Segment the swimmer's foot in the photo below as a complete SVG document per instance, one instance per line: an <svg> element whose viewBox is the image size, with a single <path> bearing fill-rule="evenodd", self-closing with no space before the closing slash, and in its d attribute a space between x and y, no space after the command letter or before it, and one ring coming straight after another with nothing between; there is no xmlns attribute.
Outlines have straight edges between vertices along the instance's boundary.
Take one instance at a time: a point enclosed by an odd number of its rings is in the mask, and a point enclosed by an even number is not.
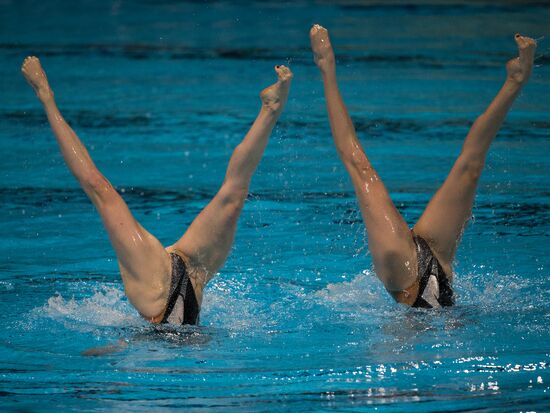
<svg viewBox="0 0 550 413"><path fill-rule="evenodd" d="M314 60L319 69L324 73L335 69L335 61L334 54L327 29L317 24L316 24L311 27L310 33L311 47L314 54Z"/></svg>
<svg viewBox="0 0 550 413"><path fill-rule="evenodd" d="M28 83L32 86L38 97L43 103L53 98L53 92L50 87L45 73L38 58L34 56L28 56L23 62L21 70Z"/></svg>
<svg viewBox="0 0 550 413"><path fill-rule="evenodd" d="M282 111L287 100L291 81L293 75L290 69L282 65L278 65L274 67L278 77L277 82L266 88L259 94L262 101L263 107L271 112L278 114Z"/></svg>
<svg viewBox="0 0 550 413"><path fill-rule="evenodd" d="M514 82L521 86L527 82L530 76L532 71L535 52L537 46L536 41L531 38L517 34L515 36L515 40L518 46L519 56L509 61L506 66L508 77L509 80Z"/></svg>

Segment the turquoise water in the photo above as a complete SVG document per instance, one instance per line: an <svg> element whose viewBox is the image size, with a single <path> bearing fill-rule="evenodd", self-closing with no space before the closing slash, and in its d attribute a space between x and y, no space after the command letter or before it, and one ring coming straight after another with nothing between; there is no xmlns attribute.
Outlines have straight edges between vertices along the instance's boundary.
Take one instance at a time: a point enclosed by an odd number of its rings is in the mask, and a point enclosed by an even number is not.
<svg viewBox="0 0 550 413"><path fill-rule="evenodd" d="M319 74L312 61L307 33L311 23L319 22L330 28L338 57L341 88L363 144L403 215L413 224L448 172L470 124L495 95L504 77L504 63L515 54L513 34L517 31L539 38L548 34L549 8L542 2L473 3L409 4L330 2L257 3L81 2L77 4L3 1L0 5L0 153L0 255L0 405L4 411L161 411L184 407L196 411L257 411L512 412L549 410L549 218L550 88L547 39L540 39L536 69L494 144L479 189L472 222L466 231L456 261L457 306L443 311L410 310L394 303L372 273L364 230L351 186L332 145ZM166 245L175 241L220 186L232 148L240 141L259 109L258 92L274 80L273 64L289 63L295 75L289 102L253 181L230 259L206 290L200 328L157 328L141 320L124 296L112 250L97 215L65 167L37 100L18 72L21 61L30 52L41 57L61 109L89 149L98 166L119 189L137 218ZM123 351L98 357L80 355L90 348L113 344L122 339L129 343Z"/></svg>

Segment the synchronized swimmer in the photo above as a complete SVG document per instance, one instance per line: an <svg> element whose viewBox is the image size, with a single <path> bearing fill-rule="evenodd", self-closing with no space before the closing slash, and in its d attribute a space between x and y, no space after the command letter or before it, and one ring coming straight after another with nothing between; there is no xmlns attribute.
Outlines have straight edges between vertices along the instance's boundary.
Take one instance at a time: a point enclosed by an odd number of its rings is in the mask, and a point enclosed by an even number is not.
<svg viewBox="0 0 550 413"><path fill-rule="evenodd" d="M44 109L66 164L100 214L117 257L121 276L128 299L143 317L153 323L198 324L204 287L224 263L232 246L239 216L247 196L251 179L262 157L270 135L287 101L292 75L290 69L284 66L274 67L279 80L260 93L262 105L258 115L242 142L236 147L229 161L224 181L216 195L194 220L177 242L166 248L134 218L123 199L97 168L83 144L62 116L55 102L54 95L38 57L27 57L22 64L22 73L35 91ZM462 151L441 188L440 187L411 231L392 202L384 185L369 161L357 137L337 85L335 57L327 30L315 24L309 33L315 61L322 75L332 135L338 152L351 178L368 234L368 246L372 256L376 274L396 301L410 306L431 308L453 305L452 262L464 226L470 216L476 188L489 147L512 104L531 74L536 44L534 40L517 34L515 38L520 56L508 62L506 79L500 91L487 109L474 123L465 140Z"/></svg>
<svg viewBox="0 0 550 413"><path fill-rule="evenodd" d="M387 290L398 302L412 306L428 308L454 305L452 262L465 225L470 216L477 186L489 148L521 88L529 79L533 65L536 43L533 39L516 34L515 38L520 56L509 61L506 66L507 76L502 87L485 112L476 119L465 139L462 150L445 181L430 201L418 221L411 230L394 205L383 183L370 162L357 138L354 127L339 91L336 78L335 58L327 29L315 24L310 31L311 44L316 63L322 75L328 112L333 138L339 155L351 178L367 231L369 249L372 255L375 271Z"/></svg>
<svg viewBox="0 0 550 413"><path fill-rule="evenodd" d="M293 73L286 66L275 66L278 81L260 93L262 104L259 114L243 140L233 151L223 183L211 202L203 209L176 243L166 248L134 218L124 200L97 168L76 134L64 119L56 105L53 92L37 57L27 57L23 63L22 71L43 105L49 122L68 167L96 208L102 219L117 257L121 276L128 299L142 316L153 323L198 324L203 291L207 283L224 263L232 246L239 216L247 196L251 178L261 159L269 137L286 103Z"/></svg>

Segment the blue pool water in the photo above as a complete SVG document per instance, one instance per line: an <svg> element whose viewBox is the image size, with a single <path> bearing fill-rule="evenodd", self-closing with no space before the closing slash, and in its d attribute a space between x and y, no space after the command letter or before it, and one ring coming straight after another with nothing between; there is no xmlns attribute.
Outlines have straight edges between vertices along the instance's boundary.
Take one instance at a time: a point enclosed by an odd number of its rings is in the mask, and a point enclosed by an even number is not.
<svg viewBox="0 0 550 413"><path fill-rule="evenodd" d="M2 411L161 411L184 407L196 411L228 411L541 412L550 410L549 376L550 260L548 256L550 225L549 193L550 113L549 40L541 39L534 72L492 148L476 201L472 222L466 231L455 264L458 305L445 311L415 311L395 304L373 274L363 226L349 181L333 149L319 76L309 50L308 28L317 21L330 28L338 57L341 88L363 144L401 212L412 225L449 170L472 120L486 107L504 79L504 63L516 53L512 35L517 31L539 38L549 34L550 9L543 2L429 3L345 2L177 3L168 1L52 2L0 0L0 177L0 321L0 406ZM239 226L233 253L206 291L199 329L157 328L143 322L125 298L114 255L96 213L66 169L38 102L18 71L22 59L31 52L42 58L62 112L88 147L98 166L120 191L139 220L166 245L175 241L219 187L233 147L240 141L259 109L258 92L274 80L273 64L289 63L295 75L288 105L257 172ZM80 355L90 348L114 344L121 339L129 343L123 351L98 357Z"/></svg>

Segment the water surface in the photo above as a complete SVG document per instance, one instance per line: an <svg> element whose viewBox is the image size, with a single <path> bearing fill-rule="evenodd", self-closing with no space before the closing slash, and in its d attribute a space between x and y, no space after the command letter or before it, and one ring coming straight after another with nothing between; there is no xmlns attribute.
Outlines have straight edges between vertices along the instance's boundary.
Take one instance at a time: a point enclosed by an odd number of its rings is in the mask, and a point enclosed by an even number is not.
<svg viewBox="0 0 550 413"><path fill-rule="evenodd" d="M548 411L549 315L549 161L550 89L547 39L541 39L534 76L520 96L492 148L481 182L471 225L467 228L455 263L458 306L442 311L410 310L395 304L372 273L363 225L350 184L331 141L319 74L312 61L307 34L310 24L319 22L330 28L338 57L340 85L362 142L403 216L412 225L449 171L472 121L487 106L505 78L504 63L516 53L512 35L517 31L538 38L547 35L550 10L543 2L410 4L373 2L213 3L133 2L0 2L0 125L0 201L0 254L0 403L6 411L161 411L179 407L213 411L461 411ZM295 73L290 99L252 183L251 192L242 215L232 256L206 290L200 328L156 328L142 321L125 298L114 256L98 216L64 165L39 104L18 72L22 59L32 53L41 57L63 114L84 141L99 167L120 191L138 220L167 246L175 241L218 189L233 147L239 143L259 110L258 92L274 80L273 65L287 63ZM129 343L123 351L98 357L81 356L89 348L115 344L119 339Z"/></svg>

